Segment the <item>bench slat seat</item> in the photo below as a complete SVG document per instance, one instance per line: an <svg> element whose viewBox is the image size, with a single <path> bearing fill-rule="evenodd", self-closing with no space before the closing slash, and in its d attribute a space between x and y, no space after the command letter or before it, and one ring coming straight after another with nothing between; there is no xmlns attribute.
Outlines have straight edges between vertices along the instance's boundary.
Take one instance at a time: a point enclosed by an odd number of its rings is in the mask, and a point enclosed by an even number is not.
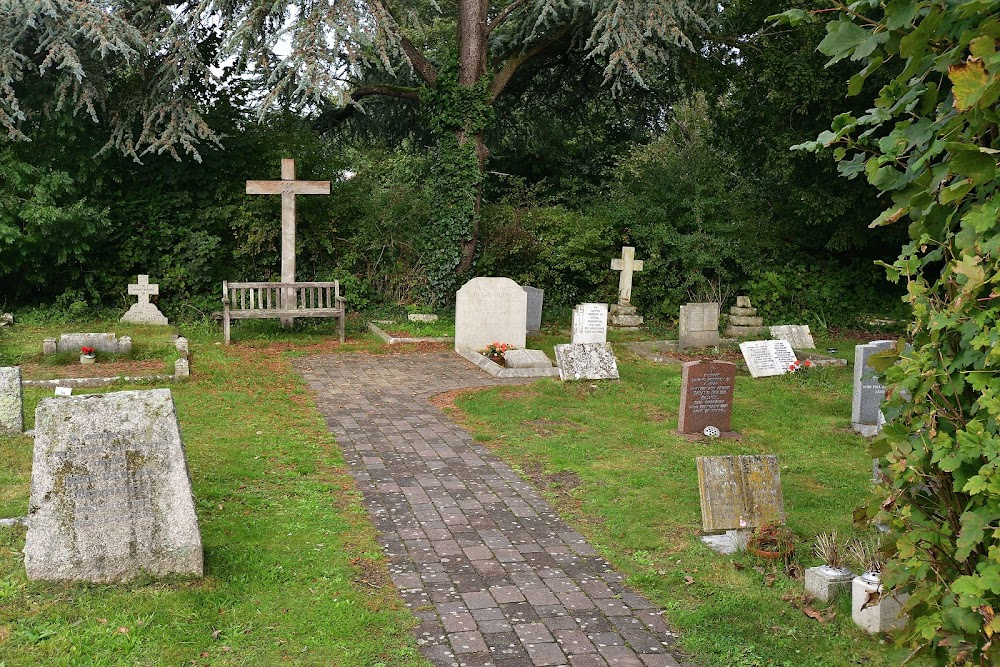
<svg viewBox="0 0 1000 667"><path fill-rule="evenodd" d="M223 323L225 344L230 344L231 319L257 319L294 317L332 317L339 319L338 328L340 343L345 341L346 300L339 292L339 281L325 282L298 282L292 283L270 282L233 282L223 281Z"/></svg>

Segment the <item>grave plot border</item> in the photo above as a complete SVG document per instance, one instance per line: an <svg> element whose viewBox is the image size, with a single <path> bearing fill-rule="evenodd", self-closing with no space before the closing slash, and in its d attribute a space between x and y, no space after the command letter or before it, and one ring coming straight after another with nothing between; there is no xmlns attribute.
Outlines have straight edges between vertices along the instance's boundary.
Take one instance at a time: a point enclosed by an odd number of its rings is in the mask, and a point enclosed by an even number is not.
<svg viewBox="0 0 1000 667"><path fill-rule="evenodd" d="M367 330L389 345L410 343L450 343L454 341L454 337L394 337L382 329L374 322L367 322ZM388 321L384 321L383 323L388 323Z"/></svg>
<svg viewBox="0 0 1000 667"><path fill-rule="evenodd" d="M559 377L559 368L555 366L548 368L504 368L478 352L465 348L456 348L455 351L461 356L491 376L502 378L514 378Z"/></svg>

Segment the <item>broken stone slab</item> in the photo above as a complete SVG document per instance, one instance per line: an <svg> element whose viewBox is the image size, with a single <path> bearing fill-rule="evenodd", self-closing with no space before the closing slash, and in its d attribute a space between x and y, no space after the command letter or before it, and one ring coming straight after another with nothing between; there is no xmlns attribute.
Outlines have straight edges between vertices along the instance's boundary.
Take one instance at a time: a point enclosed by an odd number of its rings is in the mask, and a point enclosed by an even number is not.
<svg viewBox="0 0 1000 667"><path fill-rule="evenodd" d="M564 344L555 346L555 352L561 380L586 380L619 379L619 373L616 360L610 343L598 343Z"/></svg>

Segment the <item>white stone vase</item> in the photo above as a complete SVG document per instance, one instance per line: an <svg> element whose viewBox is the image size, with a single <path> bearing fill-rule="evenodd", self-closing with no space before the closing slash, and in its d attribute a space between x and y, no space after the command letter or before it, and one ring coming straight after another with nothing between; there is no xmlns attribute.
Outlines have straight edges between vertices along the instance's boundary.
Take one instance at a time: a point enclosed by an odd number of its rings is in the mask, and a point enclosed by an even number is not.
<svg viewBox="0 0 1000 667"><path fill-rule="evenodd" d="M80 354L80 364L87 365L91 365L96 363L96 355L92 355Z"/></svg>
<svg viewBox="0 0 1000 667"><path fill-rule="evenodd" d="M866 572L860 576L854 578L852 582L852 620L858 627L872 634L884 632L903 627L907 620L905 615L900 612L909 595L884 591L878 573Z"/></svg>

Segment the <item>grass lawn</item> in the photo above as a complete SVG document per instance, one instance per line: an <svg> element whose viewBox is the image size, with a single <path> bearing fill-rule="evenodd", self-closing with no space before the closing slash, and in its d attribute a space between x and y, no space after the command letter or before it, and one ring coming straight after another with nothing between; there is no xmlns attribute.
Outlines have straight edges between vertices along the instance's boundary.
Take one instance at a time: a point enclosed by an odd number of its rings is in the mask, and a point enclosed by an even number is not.
<svg viewBox="0 0 1000 667"><path fill-rule="evenodd" d="M852 368L819 368L804 374L754 380L744 373L737 377L733 427L744 435L743 441L691 442L676 435L681 367L651 363L618 348L621 382L571 383L543 380L530 386L506 387L466 393L457 400L455 414L480 440L544 489L563 515L629 577L629 582L661 605L682 636L681 645L704 665L830 667L864 664L874 667L899 664L902 655L886 637L871 637L853 627L847 595L834 604L835 618L825 624L803 614L803 585L748 554L720 557L699 542L701 519L695 457L703 455L770 453L779 455L787 522L797 535L796 554L802 568L820 564L810 555L813 535L833 528L850 535L852 511L865 499L872 471L864 440L853 433L850 424ZM557 339L546 335L529 338L529 346L550 351ZM821 349L837 347L841 356L853 355L853 343L821 341Z"/></svg>
<svg viewBox="0 0 1000 667"><path fill-rule="evenodd" d="M397 318L391 323L379 323L377 326L391 335L397 332L409 337L455 337L455 326L454 317L440 316L438 320L433 322L409 321L405 317Z"/></svg>
<svg viewBox="0 0 1000 667"><path fill-rule="evenodd" d="M124 586L47 584L26 581L22 559L23 529L0 528L0 665L220 665L426 665L409 632L414 618L395 597L375 534L333 440L308 393L281 353L291 346L263 341L223 349L217 331L183 331L191 340L192 380L171 386L188 455L205 553L206 577L194 580L146 581ZM0 437L0 517L26 514L32 440L20 437ZM127 331L124 325L103 323L0 329L0 356L5 364L32 357L44 337L63 331ZM335 325L315 326L292 335L303 350L322 349ZM28 389L25 393L28 428L33 426L34 406L52 390ZM247 327L247 332L271 338L283 335L265 325ZM359 346L378 349L367 337Z"/></svg>

